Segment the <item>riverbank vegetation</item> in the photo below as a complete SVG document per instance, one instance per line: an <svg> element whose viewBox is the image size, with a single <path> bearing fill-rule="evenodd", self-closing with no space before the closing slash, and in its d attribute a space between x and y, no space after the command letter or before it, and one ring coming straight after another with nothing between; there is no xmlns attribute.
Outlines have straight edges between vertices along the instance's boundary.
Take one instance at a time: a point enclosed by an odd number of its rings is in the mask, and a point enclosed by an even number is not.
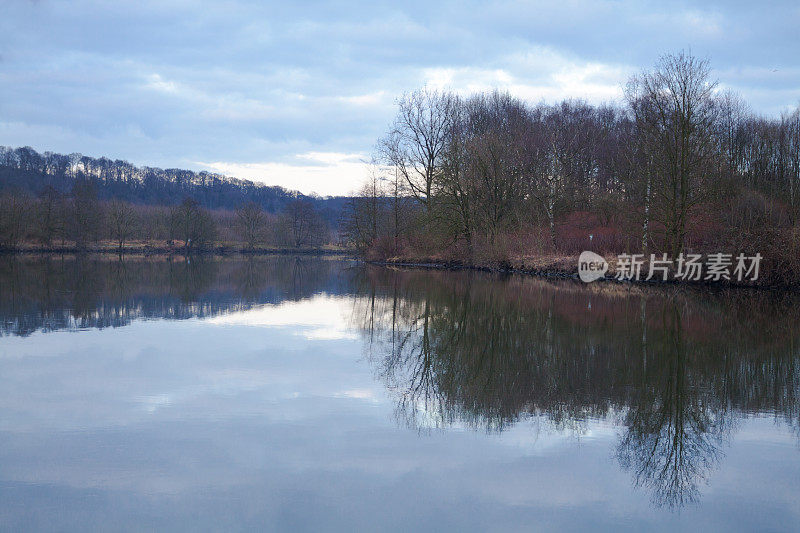
<svg viewBox="0 0 800 533"><path fill-rule="evenodd" d="M331 243L344 199L335 197L324 198L206 172L135 166L125 161L90 157L79 154L38 153L30 147L12 148L0 146L0 251L106 250L115 246L117 251L150 249L177 250L192 253L222 247L252 251L268 248L310 248Z"/></svg>
<svg viewBox="0 0 800 533"><path fill-rule="evenodd" d="M314 204L303 197L289 201L281 212L271 214L254 202L247 202L234 209L208 209L189 197L174 205L142 205L115 198L101 200L91 181L79 179L67 194L53 187L46 187L35 197L18 190L5 191L0 196L0 251L13 252L81 251L110 252L171 252L188 254L218 250L257 252L275 250L320 248L331 243L331 227Z"/></svg>
<svg viewBox="0 0 800 533"><path fill-rule="evenodd" d="M654 69L632 77L625 88L625 105L594 105L570 99L554 105L531 105L507 93L497 91L466 96L424 88L400 98L394 123L377 145L373 177L346 206L341 231L347 241L371 259L416 262L456 262L469 265L521 265L548 256L556 263L588 249L610 256L622 253L665 254L674 259L681 253L760 253L763 257L762 283L798 282L800 272L800 108L769 119L753 113L737 94L724 90L713 80L709 63L685 53L663 56Z"/></svg>

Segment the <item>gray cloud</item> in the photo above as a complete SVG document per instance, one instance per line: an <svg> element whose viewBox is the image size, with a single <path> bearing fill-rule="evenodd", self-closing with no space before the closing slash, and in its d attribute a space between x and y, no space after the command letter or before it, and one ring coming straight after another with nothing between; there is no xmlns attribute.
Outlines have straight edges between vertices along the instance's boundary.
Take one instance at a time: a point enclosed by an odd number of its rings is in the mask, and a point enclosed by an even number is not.
<svg viewBox="0 0 800 533"><path fill-rule="evenodd" d="M366 155L391 118L394 98L425 83L464 90L500 86L534 101L580 96L596 101L613 99L630 73L652 65L661 53L686 48L710 58L722 85L740 91L757 111L774 115L799 102L800 78L796 29L800 21L800 7L790 2L765 7L743 2L705 3L701 8L682 2L649 3L566 1L555 4L542 2L410 3L376 2L361 6L336 3L270 3L242 0L222 3L151 0L129 4L84 1L5 4L0 22L0 143L126 159L138 164L202 168L204 162L220 162L234 171L240 164L275 170L261 180L298 187L298 175L281 176L281 165L298 165L309 152ZM300 188L347 192L362 176L351 167L331 167L331 173L310 175Z"/></svg>

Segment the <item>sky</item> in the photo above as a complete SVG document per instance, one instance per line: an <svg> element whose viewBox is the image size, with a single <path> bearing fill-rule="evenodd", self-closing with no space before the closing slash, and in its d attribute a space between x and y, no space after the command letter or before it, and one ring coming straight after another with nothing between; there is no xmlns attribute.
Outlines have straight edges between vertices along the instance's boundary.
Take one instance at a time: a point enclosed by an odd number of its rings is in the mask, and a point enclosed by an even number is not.
<svg viewBox="0 0 800 533"><path fill-rule="evenodd" d="M721 88L737 90L757 113L774 116L800 104L800 7L797 2L652 2L599 1L519 2L491 1L467 2L307 2L140 0L133 2L76 0L0 0L0 144L126 160L138 165L207 170L309 193L328 195L352 193L366 177L368 161L376 143L390 126L398 96L423 86L464 92L501 88L534 104L578 97L592 103L620 102L625 81L633 74L653 66L660 55L684 49L709 60Z"/></svg>

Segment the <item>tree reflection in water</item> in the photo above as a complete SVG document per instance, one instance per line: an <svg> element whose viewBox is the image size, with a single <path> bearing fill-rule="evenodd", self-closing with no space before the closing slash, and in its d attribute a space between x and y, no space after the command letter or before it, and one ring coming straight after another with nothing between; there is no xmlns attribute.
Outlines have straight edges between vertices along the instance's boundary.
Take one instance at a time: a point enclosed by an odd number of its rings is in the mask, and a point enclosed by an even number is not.
<svg viewBox="0 0 800 533"><path fill-rule="evenodd" d="M643 289L612 285L588 286L514 277L504 280L482 274L394 271L369 267L361 273L353 320L369 339L369 357L379 375L396 396L398 415L408 424L420 428L459 424L499 432L523 418L545 419L560 429L581 432L589 419L615 419L623 425L615 455L623 469L631 472L635 486L648 488L656 505L679 507L698 499L700 490L719 461L735 420L747 413L769 413L790 424L797 425L800 381L796 324L799 308L791 298L776 299L764 293L730 291L715 293L676 288Z"/></svg>
<svg viewBox="0 0 800 533"><path fill-rule="evenodd" d="M622 426L615 457L639 487L648 489L657 505L679 507L700 497L700 490L720 460L736 421L749 414L768 414L800 431L800 375L798 329L800 307L795 297L748 291L708 292L671 287L652 289L614 285L558 283L523 277L506 278L466 272L400 271L322 259L285 256L230 259L109 259L89 256L62 259L0 258L0 335L28 335L36 331L123 326L139 318L188 319L234 312L260 305L300 300L321 292L353 296L352 325L363 332L370 362L396 398L398 417L416 429L460 425L497 433L524 419L552 424L559 430L582 434L590 420L610 420Z"/></svg>
<svg viewBox="0 0 800 533"><path fill-rule="evenodd" d="M633 473L636 485L650 488L655 502L673 507L698 500L698 484L705 480L719 458L721 443L731 419L718 403L705 403L702 395L694 392L694 387L703 385L689 383L690 376L687 367L687 348L684 344L681 317L677 307L662 312L663 326L660 331L660 342L649 369L645 368L643 374L645 380L642 387L638 388L625 418L626 431L618 446L617 455L623 468Z"/></svg>
<svg viewBox="0 0 800 533"><path fill-rule="evenodd" d="M119 259L99 256L79 256L63 258L36 258L0 257L0 335L28 335L36 331L113 327L123 326L139 318L181 319L212 316L251 308L263 304L302 299L323 291L335 293L344 289L332 274L334 262L325 259L288 256L256 257L241 259L222 259L203 256L189 259L164 257Z"/></svg>

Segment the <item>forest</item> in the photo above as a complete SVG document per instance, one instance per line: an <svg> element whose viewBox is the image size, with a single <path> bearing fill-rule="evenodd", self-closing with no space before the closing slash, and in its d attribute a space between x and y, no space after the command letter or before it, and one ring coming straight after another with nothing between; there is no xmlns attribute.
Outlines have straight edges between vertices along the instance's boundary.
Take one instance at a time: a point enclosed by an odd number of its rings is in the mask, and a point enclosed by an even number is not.
<svg viewBox="0 0 800 533"><path fill-rule="evenodd" d="M578 99L534 106L506 92L496 91L467 95L423 88L400 98L395 119L376 146L372 176L357 196L347 203L341 228L345 240L368 257L381 260L452 262L474 265L509 265L516 268L541 257L572 257L587 249L611 256L622 253L665 254L674 259L683 253L759 253L764 257L765 281L775 283L800 281L800 107L776 117L759 116L738 94L724 89L713 79L710 62L682 52L664 55L654 67L630 78L624 90L624 104L592 105Z"/></svg>
<svg viewBox="0 0 800 533"><path fill-rule="evenodd" d="M313 247L328 243L336 226L344 199L307 196L275 186L267 186L207 172L134 166L125 161L90 157L77 154L39 153L29 147L16 148L0 147L0 247L5 250L89 250L112 246L121 252L135 245L198 252L226 243L251 251L264 246L293 247Z"/></svg>

